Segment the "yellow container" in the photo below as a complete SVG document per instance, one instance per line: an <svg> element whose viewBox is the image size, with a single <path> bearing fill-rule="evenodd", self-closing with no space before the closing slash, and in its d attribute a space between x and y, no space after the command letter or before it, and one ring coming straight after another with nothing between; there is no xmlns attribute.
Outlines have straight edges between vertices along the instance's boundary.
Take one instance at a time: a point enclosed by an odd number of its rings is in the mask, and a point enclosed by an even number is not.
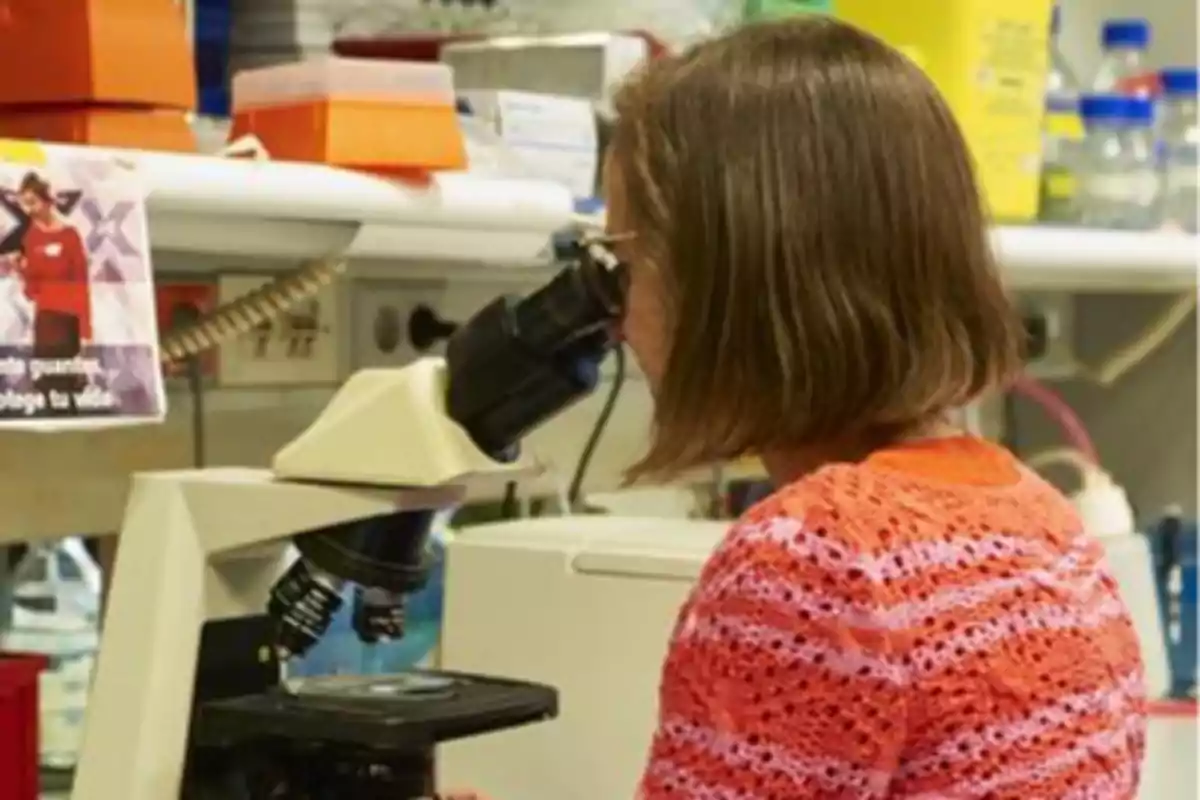
<svg viewBox="0 0 1200 800"><path fill-rule="evenodd" d="M1038 207L1041 134L1052 0L836 0L836 16L874 34L903 51L911 54L948 100L969 143L992 216L996 221L1023 222L1035 219Z"/></svg>

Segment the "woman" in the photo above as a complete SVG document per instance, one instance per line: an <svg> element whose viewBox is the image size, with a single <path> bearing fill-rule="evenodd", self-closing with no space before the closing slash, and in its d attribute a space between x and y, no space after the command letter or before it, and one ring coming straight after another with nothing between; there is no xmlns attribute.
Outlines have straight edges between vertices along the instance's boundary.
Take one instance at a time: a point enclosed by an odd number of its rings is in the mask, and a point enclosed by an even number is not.
<svg viewBox="0 0 1200 800"><path fill-rule="evenodd" d="M654 441L632 476L668 477L693 466L752 453L760 456L778 490L740 518L713 554L679 617L661 676L660 719L639 793L644 800L866 798L1134 798L1146 734L1137 638L1096 543L1085 536L1069 503L1002 448L951 428L947 413L1000 386L1019 368L1018 327L999 282L968 150L946 104L919 69L875 38L831 20L814 17L749 27L654 63L621 91L606 180L610 228L621 237L631 277L624 334L655 395Z"/></svg>
<svg viewBox="0 0 1200 800"><path fill-rule="evenodd" d="M60 216L49 184L34 173L27 173L20 185L19 198L29 217L21 242L20 269L26 296L34 305L32 361L43 364L45 373L34 381L38 391L61 393L63 400L51 407L52 412L74 414L75 394L88 384L79 368L67 365L81 355L84 344L92 338L92 323L89 255L77 228Z"/></svg>

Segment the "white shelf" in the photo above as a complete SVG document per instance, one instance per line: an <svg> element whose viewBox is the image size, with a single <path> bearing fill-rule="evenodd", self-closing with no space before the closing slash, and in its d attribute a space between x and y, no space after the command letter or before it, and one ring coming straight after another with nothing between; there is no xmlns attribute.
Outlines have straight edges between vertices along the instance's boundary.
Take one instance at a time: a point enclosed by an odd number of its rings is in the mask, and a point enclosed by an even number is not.
<svg viewBox="0 0 1200 800"><path fill-rule="evenodd" d="M367 174L313 164L227 159L207 156L48 145L48 153L106 153L132 162L147 191L152 246L159 252L235 258L274 258L291 260L343 253L362 259L396 259L520 266L538 263L553 233L568 224L573 204L568 190L544 182L484 178L461 173L438 173L429 187L414 187Z"/></svg>
<svg viewBox="0 0 1200 800"><path fill-rule="evenodd" d="M1027 227L1000 227L993 231L993 243L1007 282L1015 289L1042 289L1087 292L1130 291L1169 291L1196 288L1199 243L1198 237L1178 234L1114 231L1077 228L1031 226Z"/></svg>
<svg viewBox="0 0 1200 800"><path fill-rule="evenodd" d="M544 182L484 178L460 173L439 173L429 188L412 187L367 174L312 164L252 161L129 150L102 151L133 161L147 190L152 244L158 252L230 260L252 258L287 261L345 252L361 261L407 260L412 267L435 272L445 263L514 267L541 264L550 235L570 224L572 204L567 190ZM1183 235L1031 226L995 228L992 238L1007 281L1012 288L1076 291L1169 291L1196 287L1198 239ZM50 145L48 151L85 153L98 149Z"/></svg>
<svg viewBox="0 0 1200 800"><path fill-rule="evenodd" d="M1200 250L1200 238L1183 234L1089 229L1082 227L1030 226L994 226L991 236L999 264L1007 284L1016 290L1051 290L1081 292L1157 292L1183 290L1196 287ZM604 225L604 212L595 215L595 224Z"/></svg>

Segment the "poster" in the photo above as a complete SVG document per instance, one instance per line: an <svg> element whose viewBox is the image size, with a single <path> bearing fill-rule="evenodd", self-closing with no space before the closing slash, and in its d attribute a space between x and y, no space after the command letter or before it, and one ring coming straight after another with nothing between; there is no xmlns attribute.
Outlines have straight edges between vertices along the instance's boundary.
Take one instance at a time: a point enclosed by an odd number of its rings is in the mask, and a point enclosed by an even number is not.
<svg viewBox="0 0 1200 800"><path fill-rule="evenodd" d="M133 170L109 157L44 155L27 144L0 141L0 426L30 428L100 427L162 420L166 409L162 375L159 363L158 336L144 192Z"/></svg>

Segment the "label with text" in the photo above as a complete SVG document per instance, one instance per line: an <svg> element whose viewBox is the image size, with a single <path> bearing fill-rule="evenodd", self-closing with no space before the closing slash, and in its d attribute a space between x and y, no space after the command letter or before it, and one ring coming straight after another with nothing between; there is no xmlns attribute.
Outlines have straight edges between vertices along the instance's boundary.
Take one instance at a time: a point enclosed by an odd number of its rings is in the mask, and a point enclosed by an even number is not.
<svg viewBox="0 0 1200 800"><path fill-rule="evenodd" d="M158 332L144 193L127 167L108 158L50 155L37 165L18 159L0 160L0 426L37 428L94 427L161 421L166 409L158 345Z"/></svg>

